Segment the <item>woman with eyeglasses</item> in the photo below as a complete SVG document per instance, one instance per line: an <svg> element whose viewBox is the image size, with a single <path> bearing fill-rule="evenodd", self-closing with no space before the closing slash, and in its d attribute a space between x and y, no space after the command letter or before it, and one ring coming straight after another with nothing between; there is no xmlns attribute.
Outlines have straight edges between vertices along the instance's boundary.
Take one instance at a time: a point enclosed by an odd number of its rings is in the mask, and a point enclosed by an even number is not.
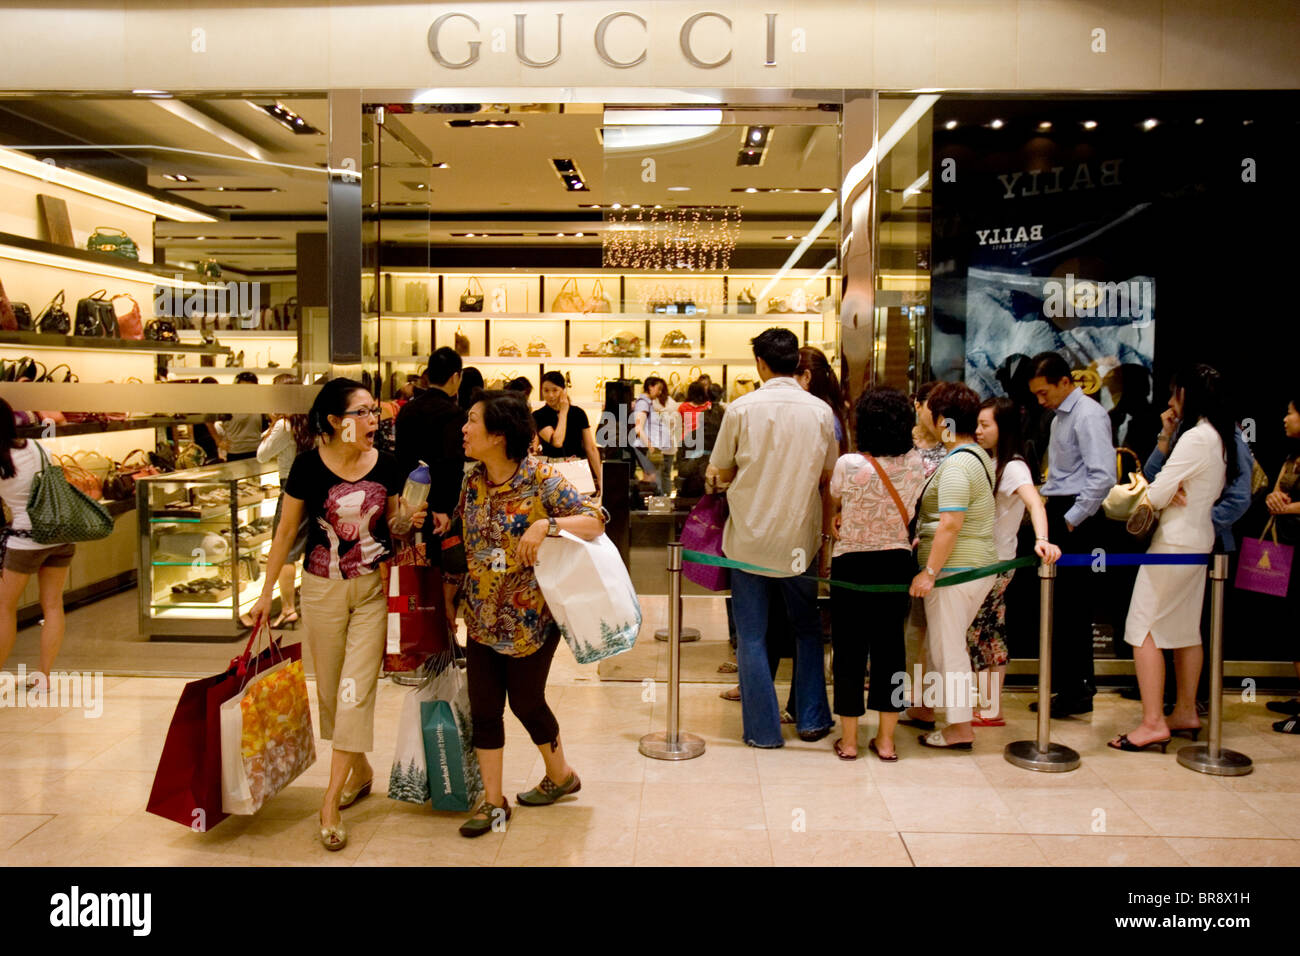
<svg viewBox="0 0 1300 956"><path fill-rule="evenodd" d="M387 628L387 596L379 565L392 551L392 535L404 536L424 524L425 505L412 513L400 497L405 479L395 459L373 447L380 416L376 401L360 382L338 377L322 386L307 417L309 429L318 439L317 447L296 456L284 487L280 520L266 564L263 593L249 616L259 623L269 616L275 584L293 546L300 518L306 515L308 531L300 604L315 667L322 738L334 743L329 781L320 813L320 841L328 851L342 850L348 840L339 812L371 793L373 770L365 755L373 748L374 708Z"/></svg>

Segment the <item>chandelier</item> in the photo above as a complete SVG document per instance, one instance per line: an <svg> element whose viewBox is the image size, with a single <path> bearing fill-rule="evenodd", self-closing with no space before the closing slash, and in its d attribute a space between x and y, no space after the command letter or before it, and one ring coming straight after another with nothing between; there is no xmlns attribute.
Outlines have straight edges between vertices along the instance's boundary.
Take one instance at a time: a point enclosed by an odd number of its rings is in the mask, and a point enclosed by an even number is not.
<svg viewBox="0 0 1300 956"><path fill-rule="evenodd" d="M727 270L739 236L741 221L741 206L680 206L668 208L645 205L606 209L602 245L603 265L608 268L659 271L694 271Z"/></svg>

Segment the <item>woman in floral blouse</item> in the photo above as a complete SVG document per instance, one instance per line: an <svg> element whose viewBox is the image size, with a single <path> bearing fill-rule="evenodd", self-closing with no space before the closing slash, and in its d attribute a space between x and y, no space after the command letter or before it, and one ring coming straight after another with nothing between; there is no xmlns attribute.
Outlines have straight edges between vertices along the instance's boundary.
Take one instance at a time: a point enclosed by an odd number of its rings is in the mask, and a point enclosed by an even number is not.
<svg viewBox="0 0 1300 956"><path fill-rule="evenodd" d="M521 805L544 806L580 789L580 779L566 761L556 720L545 700L545 682L561 634L532 571L543 539L564 530L589 541L597 538L605 529L602 514L548 463L527 454L535 433L527 402L515 393L488 391L477 397L463 429L465 454L478 462L468 470L457 511L462 517L468 572L465 577L464 612L468 634L467 664L473 738L485 787L484 803L460 829L462 836L475 837L502 826L512 813L502 791L505 701L541 751L547 773L537 787L516 797Z"/></svg>

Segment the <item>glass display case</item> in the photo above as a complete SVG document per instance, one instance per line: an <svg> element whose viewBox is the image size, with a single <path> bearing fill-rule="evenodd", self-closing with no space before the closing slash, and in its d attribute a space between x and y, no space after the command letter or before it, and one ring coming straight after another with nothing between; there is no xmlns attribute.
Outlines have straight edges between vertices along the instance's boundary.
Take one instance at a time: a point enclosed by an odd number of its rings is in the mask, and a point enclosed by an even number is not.
<svg viewBox="0 0 1300 956"><path fill-rule="evenodd" d="M281 484L276 465L249 459L138 479L136 489L140 531L139 554L139 598L141 634L152 635L232 637L244 630L238 618L249 611L261 593L266 558L271 546L273 521Z"/></svg>

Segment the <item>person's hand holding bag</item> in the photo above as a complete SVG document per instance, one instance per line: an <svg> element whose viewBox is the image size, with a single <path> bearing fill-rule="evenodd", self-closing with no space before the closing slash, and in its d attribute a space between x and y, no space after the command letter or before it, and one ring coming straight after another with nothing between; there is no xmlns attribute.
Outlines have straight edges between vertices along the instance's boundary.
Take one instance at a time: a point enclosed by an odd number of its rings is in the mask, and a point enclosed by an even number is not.
<svg viewBox="0 0 1300 956"><path fill-rule="evenodd" d="M516 557L521 565L530 567L536 564L539 549L541 544L546 538L550 522L546 519L541 519L532 523L520 538L516 551Z"/></svg>

